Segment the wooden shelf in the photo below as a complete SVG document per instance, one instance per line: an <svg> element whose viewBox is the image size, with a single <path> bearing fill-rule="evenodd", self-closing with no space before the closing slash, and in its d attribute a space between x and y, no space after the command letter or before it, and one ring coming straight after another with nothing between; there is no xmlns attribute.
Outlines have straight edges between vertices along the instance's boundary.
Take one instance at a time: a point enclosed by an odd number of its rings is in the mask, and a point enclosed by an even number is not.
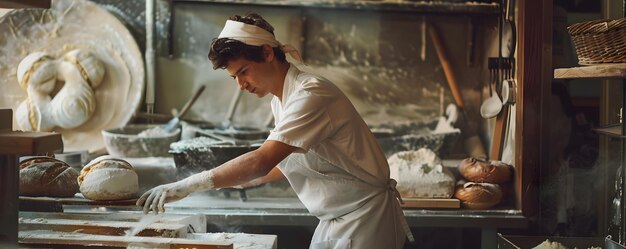
<svg viewBox="0 0 626 249"><path fill-rule="evenodd" d="M0 155L12 154L17 155L35 155L53 152L64 147L63 146L62 137L60 133L46 132L32 132L10 131L0 132Z"/></svg>
<svg viewBox="0 0 626 249"><path fill-rule="evenodd" d="M593 129L600 134L606 135L612 137L618 137L623 138L626 136L622 135L622 125L620 124L614 124L616 125L611 125L604 127Z"/></svg>
<svg viewBox="0 0 626 249"><path fill-rule="evenodd" d="M370 0L360 0L356 1L350 0L322 0L300 1L295 1L283 0L281 1L271 0L181 0L174 0L175 3L198 3L217 4L242 5L280 7L293 7L326 8L356 10L387 11L412 12L425 13L452 14L467 14L471 13L480 14L498 14L499 9L497 2L486 3L478 2L444 2L422 1L392 1Z"/></svg>
<svg viewBox="0 0 626 249"><path fill-rule="evenodd" d="M14 9L19 8L50 8L51 6L51 0L2 0L4 1L0 1L0 8Z"/></svg>
<svg viewBox="0 0 626 249"><path fill-rule="evenodd" d="M626 63L620 63L616 64L603 64L587 66L576 67L570 68L560 68L554 70L554 79L581 79L588 78L586 79L595 78L619 78L621 79L626 78Z"/></svg>

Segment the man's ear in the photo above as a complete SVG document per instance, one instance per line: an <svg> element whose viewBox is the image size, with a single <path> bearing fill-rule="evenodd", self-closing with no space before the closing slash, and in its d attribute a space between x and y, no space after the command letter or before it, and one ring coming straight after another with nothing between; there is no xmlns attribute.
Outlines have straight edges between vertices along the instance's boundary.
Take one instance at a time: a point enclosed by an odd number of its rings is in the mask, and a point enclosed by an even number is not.
<svg viewBox="0 0 626 249"><path fill-rule="evenodd" d="M274 58L275 57L273 48L270 46L266 44L263 44L262 46L263 50L263 54L265 59L265 62L271 62Z"/></svg>

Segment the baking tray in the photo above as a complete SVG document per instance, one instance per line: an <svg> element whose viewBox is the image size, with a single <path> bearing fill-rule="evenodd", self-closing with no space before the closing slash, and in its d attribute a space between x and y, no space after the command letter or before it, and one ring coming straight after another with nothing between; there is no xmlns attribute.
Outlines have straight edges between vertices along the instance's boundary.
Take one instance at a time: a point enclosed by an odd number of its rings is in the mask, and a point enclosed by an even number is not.
<svg viewBox="0 0 626 249"><path fill-rule="evenodd" d="M599 237L567 237L545 236L534 236L512 235L505 235L498 233L498 249L531 249L535 247L545 241L548 240L552 242L558 242L562 244L568 248L590 248L594 247L598 248L604 248L605 238Z"/></svg>

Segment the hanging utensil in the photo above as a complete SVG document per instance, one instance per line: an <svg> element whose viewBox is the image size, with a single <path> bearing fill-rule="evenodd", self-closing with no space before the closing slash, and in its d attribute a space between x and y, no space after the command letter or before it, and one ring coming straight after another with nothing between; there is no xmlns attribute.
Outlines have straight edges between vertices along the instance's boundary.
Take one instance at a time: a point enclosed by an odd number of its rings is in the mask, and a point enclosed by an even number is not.
<svg viewBox="0 0 626 249"><path fill-rule="evenodd" d="M178 114L162 127L164 131L168 132L168 133L173 131L179 125L180 121L180 117L182 117L191 107L205 89L205 85L202 85L196 92L193 96L183 107L180 112L176 113Z"/></svg>
<svg viewBox="0 0 626 249"><path fill-rule="evenodd" d="M485 151L485 147L482 142L478 134L477 128L468 124L468 119L464 104L452 66L443 43L434 25L430 24L427 24L428 33L432 41L449 87L453 95L456 105L459 109L459 116L461 121L458 126L464 131L465 141L465 148L468 154L476 158L487 158L487 155Z"/></svg>
<svg viewBox="0 0 626 249"><path fill-rule="evenodd" d="M512 79L504 80L503 82L501 94L502 98L502 101L504 105L510 105L515 103L516 101L516 82L515 80L511 78Z"/></svg>
<svg viewBox="0 0 626 249"><path fill-rule="evenodd" d="M491 160L501 160L503 149L506 142L507 133L510 110L508 105L504 105L496 118L492 139L491 155L490 153ZM512 5L512 0L509 0L505 16L502 7L500 9L500 14L498 18L499 26L499 41L498 71L498 82L502 82L507 76L511 77L514 67L514 60L513 56L514 52L512 49L506 59L502 54L502 42L503 20L509 21L514 19L509 17L511 12L509 10ZM501 0L499 6L503 6L505 0ZM505 73L509 75L504 75Z"/></svg>
<svg viewBox="0 0 626 249"><path fill-rule="evenodd" d="M490 97L485 100L482 104L480 110L481 116L487 119L492 118L498 115L502 108L502 102L496 91L496 83L498 79L496 78L498 67L491 57L488 62L490 71L489 92ZM494 84L494 87L491 85Z"/></svg>

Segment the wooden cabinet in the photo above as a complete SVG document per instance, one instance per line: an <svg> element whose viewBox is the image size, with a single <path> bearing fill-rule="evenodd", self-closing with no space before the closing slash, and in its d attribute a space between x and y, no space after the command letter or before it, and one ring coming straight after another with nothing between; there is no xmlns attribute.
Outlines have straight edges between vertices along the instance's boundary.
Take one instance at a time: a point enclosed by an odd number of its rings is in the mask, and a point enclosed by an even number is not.
<svg viewBox="0 0 626 249"><path fill-rule="evenodd" d="M603 173L602 182L600 192L600 207L601 211L598 219L600 229L599 233L604 236L609 235L616 236L616 240L621 244L625 244L626 234L626 223L623 218L626 214L626 209L623 207L626 200L623 194L626 172L626 128L623 124L621 116L618 121L614 121L614 123L601 124L600 128L595 129L598 133L602 135L601 142L601 154L604 154L604 159L599 160L600 169ZM604 64L599 65L554 69L554 79L598 79L598 81L605 79L618 79L625 83L626 81L626 64ZM611 102L605 93L600 99L602 103L600 112L606 114L603 116L610 116L607 103ZM621 103L615 103L618 107L622 107L626 106L626 88L622 83ZM611 167L611 161L617 161L617 172ZM616 155L610 153L610 147L618 147Z"/></svg>

